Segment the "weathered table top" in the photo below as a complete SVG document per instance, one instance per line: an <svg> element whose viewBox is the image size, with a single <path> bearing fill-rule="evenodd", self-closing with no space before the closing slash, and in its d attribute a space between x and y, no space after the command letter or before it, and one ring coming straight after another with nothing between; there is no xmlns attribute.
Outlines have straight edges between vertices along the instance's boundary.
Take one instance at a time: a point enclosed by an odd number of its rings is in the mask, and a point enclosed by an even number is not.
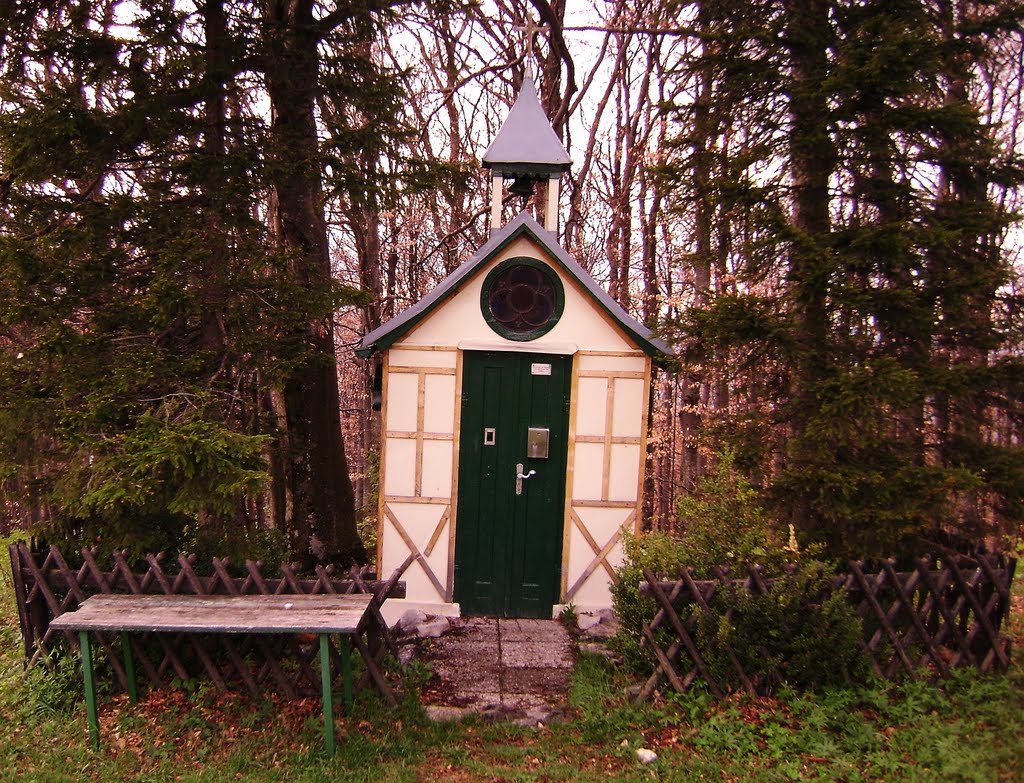
<svg viewBox="0 0 1024 783"><path fill-rule="evenodd" d="M280 633L353 634L374 596L367 594L280 595L218 596L105 594L89 597L75 610L51 620L50 627L58 630L81 631L180 632L209 633Z"/></svg>

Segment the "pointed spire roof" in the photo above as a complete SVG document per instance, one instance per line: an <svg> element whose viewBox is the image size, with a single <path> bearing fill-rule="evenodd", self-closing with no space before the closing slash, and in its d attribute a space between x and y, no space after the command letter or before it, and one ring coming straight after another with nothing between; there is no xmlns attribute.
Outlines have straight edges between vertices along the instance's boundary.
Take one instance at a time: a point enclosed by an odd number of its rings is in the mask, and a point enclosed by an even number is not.
<svg viewBox="0 0 1024 783"><path fill-rule="evenodd" d="M571 159L553 129L542 107L534 84L532 71L528 68L521 90L506 120L484 155L482 161L484 167L493 169L501 173L515 176L523 174L549 174L567 170L571 164Z"/></svg>

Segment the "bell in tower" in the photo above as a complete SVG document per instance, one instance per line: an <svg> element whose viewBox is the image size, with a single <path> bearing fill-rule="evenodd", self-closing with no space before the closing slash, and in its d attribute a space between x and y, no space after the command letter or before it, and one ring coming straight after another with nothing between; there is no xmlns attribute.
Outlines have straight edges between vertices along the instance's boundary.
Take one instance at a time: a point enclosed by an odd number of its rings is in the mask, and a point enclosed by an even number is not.
<svg viewBox="0 0 1024 783"><path fill-rule="evenodd" d="M491 232L501 227L504 184L506 180L512 180L508 192L527 201L535 194L537 185L546 183L546 206L542 224L547 230L556 233L558 226L558 203L560 180L563 172L569 169L571 161L542 107L534 84L532 70L527 68L523 84L517 99L504 123L484 155L481 164L491 171L492 183L491 206Z"/></svg>

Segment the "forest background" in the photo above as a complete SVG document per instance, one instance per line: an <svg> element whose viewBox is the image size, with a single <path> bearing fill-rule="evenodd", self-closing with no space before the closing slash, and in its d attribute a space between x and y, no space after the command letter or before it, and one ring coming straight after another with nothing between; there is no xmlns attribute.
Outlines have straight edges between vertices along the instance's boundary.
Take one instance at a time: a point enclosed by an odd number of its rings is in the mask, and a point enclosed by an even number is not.
<svg viewBox="0 0 1024 783"><path fill-rule="evenodd" d="M423 2L29 0L0 4L0 474L5 525L30 529L54 543L279 557L281 547L305 562L362 559L374 525L377 428L371 409L375 367L351 352L360 335L414 303L485 241L487 188L478 160L521 86L529 48L545 107L574 162L562 199L562 243L618 302L678 347L678 361L655 378L645 524L678 533L675 499L693 492L717 454L726 450L780 520L838 557L910 554L953 535L971 540L1019 534L1024 505L1022 317L1019 216L1022 176L1019 133L1024 65L1023 5L1009 0L714 0Z"/></svg>

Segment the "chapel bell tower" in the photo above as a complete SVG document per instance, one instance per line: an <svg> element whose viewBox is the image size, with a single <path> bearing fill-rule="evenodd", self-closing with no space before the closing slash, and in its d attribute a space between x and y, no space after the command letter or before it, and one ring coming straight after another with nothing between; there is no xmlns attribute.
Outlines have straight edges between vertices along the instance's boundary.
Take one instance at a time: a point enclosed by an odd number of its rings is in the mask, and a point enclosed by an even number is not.
<svg viewBox="0 0 1024 783"><path fill-rule="evenodd" d="M389 599L383 608L390 623L411 607L430 614L557 618L567 605L584 614L609 610L616 570L624 561L624 539L639 530L642 517L647 428L652 368L672 356L672 349L628 314L560 244L557 235L560 180L572 163L543 109L529 69L519 95L481 162L492 173L491 232L486 242L421 299L363 337L355 352L363 358L381 355L381 437L377 532L379 573L401 569L408 589L404 600ZM506 194L514 215L502 215Z"/></svg>
<svg viewBox="0 0 1024 783"><path fill-rule="evenodd" d="M545 207L543 218L544 228L556 235L558 228L558 202L561 175L571 166L571 159L553 129L540 103L534 82L532 70L528 66L521 90L506 120L483 156L482 165L490 170L492 179L491 208L491 233L502 227L502 208L505 180L512 180L509 190L510 194L528 198L534 194L537 186L546 182Z"/></svg>

